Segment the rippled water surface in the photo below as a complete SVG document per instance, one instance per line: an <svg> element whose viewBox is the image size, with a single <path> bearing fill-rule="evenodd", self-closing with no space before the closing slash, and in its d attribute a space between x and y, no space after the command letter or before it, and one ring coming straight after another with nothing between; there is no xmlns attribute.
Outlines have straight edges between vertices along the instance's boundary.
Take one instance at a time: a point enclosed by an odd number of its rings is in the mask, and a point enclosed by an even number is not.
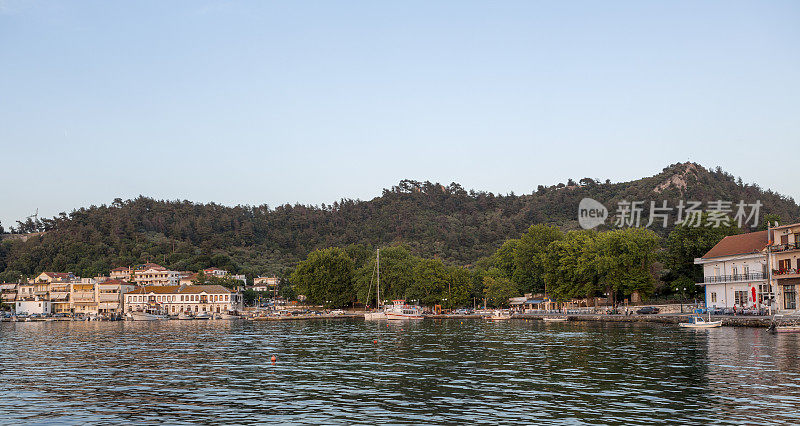
<svg viewBox="0 0 800 426"><path fill-rule="evenodd" d="M422 321L414 323L331 321L265 322L212 321L0 323L0 423L265 423L528 423L621 423L683 422L800 423L800 335L769 335L761 329L731 328L698 331L653 324L553 323L518 320L492 324L475 320ZM279 358L274 365L269 360L273 354Z"/></svg>

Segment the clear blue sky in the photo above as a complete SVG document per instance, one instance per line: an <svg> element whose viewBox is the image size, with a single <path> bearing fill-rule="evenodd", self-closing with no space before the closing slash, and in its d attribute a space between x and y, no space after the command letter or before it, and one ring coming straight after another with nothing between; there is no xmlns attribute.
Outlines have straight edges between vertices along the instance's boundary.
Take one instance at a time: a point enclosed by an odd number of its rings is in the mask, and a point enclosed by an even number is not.
<svg viewBox="0 0 800 426"><path fill-rule="evenodd" d="M378 1L196 1L68 2L0 0L0 220L7 227L38 208L43 216L138 195L229 204L329 203L342 197L369 199L404 178L461 183L464 187L503 193L529 193L537 187L586 176L621 181L655 174L668 164L692 160L711 168L718 165L746 180L800 199L800 1L693 1L677 2L552 1L486 2Z"/></svg>

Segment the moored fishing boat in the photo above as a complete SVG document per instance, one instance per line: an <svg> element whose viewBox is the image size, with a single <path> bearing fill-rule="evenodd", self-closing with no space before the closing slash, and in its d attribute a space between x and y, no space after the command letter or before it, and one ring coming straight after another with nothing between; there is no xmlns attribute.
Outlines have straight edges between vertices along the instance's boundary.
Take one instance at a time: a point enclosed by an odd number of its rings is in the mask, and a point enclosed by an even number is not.
<svg viewBox="0 0 800 426"><path fill-rule="evenodd" d="M566 322L568 319L565 317L543 317L542 320L546 322Z"/></svg>
<svg viewBox="0 0 800 426"><path fill-rule="evenodd" d="M707 321L698 315L692 316L692 322L688 323L680 323L679 326L685 328L693 328L697 329L702 328L712 328L721 327L723 321L719 320L715 321L711 321L710 312Z"/></svg>
<svg viewBox="0 0 800 426"><path fill-rule="evenodd" d="M500 321L507 320L511 319L511 315L510 312L505 311L501 310L494 310L491 315L484 317L490 321Z"/></svg>
<svg viewBox="0 0 800 426"><path fill-rule="evenodd" d="M165 319L165 316L146 312L129 312L130 318L134 321L153 321Z"/></svg>
<svg viewBox="0 0 800 426"><path fill-rule="evenodd" d="M405 300L399 299L393 301L393 305L387 307L385 311L386 318L389 320L414 320L423 319L421 307L416 305L409 305L405 303Z"/></svg>

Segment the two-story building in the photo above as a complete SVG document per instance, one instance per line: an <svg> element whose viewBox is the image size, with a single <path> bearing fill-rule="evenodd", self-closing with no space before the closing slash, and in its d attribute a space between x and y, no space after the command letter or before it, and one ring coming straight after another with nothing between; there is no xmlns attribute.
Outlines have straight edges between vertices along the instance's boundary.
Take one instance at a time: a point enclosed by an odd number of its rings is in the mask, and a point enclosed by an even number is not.
<svg viewBox="0 0 800 426"><path fill-rule="evenodd" d="M778 304L783 311L796 311L800 305L798 298L800 290L800 223L788 225L777 226L769 230L770 234L769 259L772 270L772 283L776 286Z"/></svg>
<svg viewBox="0 0 800 426"><path fill-rule="evenodd" d="M155 311L165 313L169 315L177 315L182 312L194 314L211 313L225 313L233 311L241 311L243 307L243 301L239 293L219 285L183 285L179 286L146 286L138 287L124 295L124 312L149 311Z"/></svg>
<svg viewBox="0 0 800 426"><path fill-rule="evenodd" d="M751 308L767 308L776 309L775 295L769 279L767 250L768 242L768 230L725 237L702 257L695 260L695 264L703 266L704 281L696 285L704 287L707 307L748 309Z"/></svg>

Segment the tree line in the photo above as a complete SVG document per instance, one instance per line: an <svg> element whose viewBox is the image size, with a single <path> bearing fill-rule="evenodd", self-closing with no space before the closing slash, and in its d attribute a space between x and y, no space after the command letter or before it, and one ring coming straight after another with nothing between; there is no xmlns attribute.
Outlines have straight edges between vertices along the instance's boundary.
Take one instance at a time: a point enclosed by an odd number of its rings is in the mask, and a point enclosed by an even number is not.
<svg viewBox="0 0 800 426"><path fill-rule="evenodd" d="M737 227L677 226L664 240L651 230L642 228L626 228L607 231L583 230L563 231L555 225L538 224L530 227L518 238L506 240L493 254L467 266L447 264L440 259L415 256L406 245L389 246L380 250L380 280L382 301L403 299L426 306L441 305L445 308L465 307L484 301L491 306L507 306L509 298L529 293L545 295L557 301L598 297L610 298L612 302L629 298L635 293L646 299L654 294L665 295L673 294L688 286L687 296L699 292L694 283L702 282L702 269L693 262L726 236L741 232ZM296 293L304 295L309 303L332 307L364 305L376 306L376 253L362 244L316 250L298 264L288 278Z"/></svg>

